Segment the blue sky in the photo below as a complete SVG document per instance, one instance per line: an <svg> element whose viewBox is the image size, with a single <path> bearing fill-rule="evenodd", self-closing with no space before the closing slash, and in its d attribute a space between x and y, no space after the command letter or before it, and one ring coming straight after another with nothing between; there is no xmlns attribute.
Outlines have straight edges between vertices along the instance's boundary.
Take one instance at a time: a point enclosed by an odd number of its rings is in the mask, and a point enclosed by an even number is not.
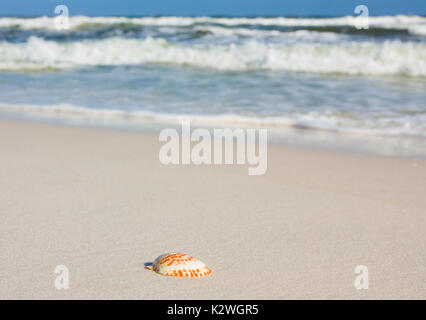
<svg viewBox="0 0 426 320"><path fill-rule="evenodd" d="M26 0L1 0L0 7L0 15L52 15L56 5L64 4L69 7L70 15L153 15L157 14L170 15L270 15L352 15L355 7L360 4L368 5L370 15L380 15L413 14L426 15L426 0L368 0L364 1L358 0L157 0L153 1L141 0Z"/></svg>

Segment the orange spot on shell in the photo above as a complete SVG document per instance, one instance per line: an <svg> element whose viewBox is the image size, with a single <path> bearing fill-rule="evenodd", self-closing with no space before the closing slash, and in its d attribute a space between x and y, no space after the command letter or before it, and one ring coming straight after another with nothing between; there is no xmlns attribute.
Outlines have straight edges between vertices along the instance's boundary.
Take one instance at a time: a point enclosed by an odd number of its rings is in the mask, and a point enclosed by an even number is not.
<svg viewBox="0 0 426 320"><path fill-rule="evenodd" d="M210 274L211 270L203 263L194 257L179 253L173 254L167 254L159 257L154 261L152 269L156 272L167 276L184 277L203 277Z"/></svg>

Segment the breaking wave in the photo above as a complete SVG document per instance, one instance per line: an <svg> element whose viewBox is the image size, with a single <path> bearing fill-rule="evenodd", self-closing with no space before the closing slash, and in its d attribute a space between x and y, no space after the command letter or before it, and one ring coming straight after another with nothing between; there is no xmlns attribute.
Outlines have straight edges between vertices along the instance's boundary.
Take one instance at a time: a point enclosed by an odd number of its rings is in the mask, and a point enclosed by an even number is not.
<svg viewBox="0 0 426 320"><path fill-rule="evenodd" d="M253 40L240 44L190 44L172 43L160 38L130 39L116 37L99 40L87 40L72 42L57 42L35 37L31 37L27 42L21 43L0 42L0 69L6 71L59 69L79 67L151 64L162 64L208 68L217 70L238 71L263 70L305 72L330 74L367 75L387 75L426 76L426 43L388 41L383 43L367 42L345 42L336 44L318 43L299 43L288 45L260 42Z"/></svg>
<svg viewBox="0 0 426 320"><path fill-rule="evenodd" d="M354 27L357 23L357 17L350 16L331 18L301 18L279 17L234 18L223 17L219 18L211 17L139 17L135 18L125 17L100 17L72 16L70 19L70 28L73 30L81 30L94 28L98 28L103 25L131 25L154 26L192 26L198 24L208 24L228 26L266 26L289 27L330 27L328 26L343 27L347 26ZM414 34L426 35L426 17L399 15L397 16L385 16L369 17L369 23L371 27L375 28L405 30ZM44 17L28 18L6 17L0 18L0 27L6 28L11 27L25 29L36 29L55 30L55 17Z"/></svg>

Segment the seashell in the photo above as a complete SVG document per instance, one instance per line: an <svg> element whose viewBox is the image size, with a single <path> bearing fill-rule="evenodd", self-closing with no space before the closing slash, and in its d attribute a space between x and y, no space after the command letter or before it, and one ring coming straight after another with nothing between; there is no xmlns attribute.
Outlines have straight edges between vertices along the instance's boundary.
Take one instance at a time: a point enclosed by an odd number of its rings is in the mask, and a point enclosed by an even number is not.
<svg viewBox="0 0 426 320"><path fill-rule="evenodd" d="M211 274L211 271L204 263L193 257L185 254L177 253L167 254L159 256L151 265L147 265L146 268L154 271L160 274L168 276L183 277L203 277Z"/></svg>

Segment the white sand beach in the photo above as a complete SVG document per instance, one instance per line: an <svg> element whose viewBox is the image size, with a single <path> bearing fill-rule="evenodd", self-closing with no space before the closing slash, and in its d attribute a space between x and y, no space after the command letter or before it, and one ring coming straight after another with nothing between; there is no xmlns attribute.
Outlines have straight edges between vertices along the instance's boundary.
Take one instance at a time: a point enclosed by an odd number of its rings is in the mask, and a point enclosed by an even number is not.
<svg viewBox="0 0 426 320"><path fill-rule="evenodd" d="M262 176L248 176L246 166L199 166L189 165L164 166L158 161L159 135L0 121L0 299L7 299L252 299L426 299L426 160L380 157L273 146L268 147L268 172ZM197 257L212 269L212 275L202 279L184 279L161 276L144 268L144 263L153 261L157 256L169 252L183 252ZM66 265L69 270L69 290L57 290L54 285L56 265ZM357 290L354 286L356 265L366 265L369 271L369 290Z"/></svg>

